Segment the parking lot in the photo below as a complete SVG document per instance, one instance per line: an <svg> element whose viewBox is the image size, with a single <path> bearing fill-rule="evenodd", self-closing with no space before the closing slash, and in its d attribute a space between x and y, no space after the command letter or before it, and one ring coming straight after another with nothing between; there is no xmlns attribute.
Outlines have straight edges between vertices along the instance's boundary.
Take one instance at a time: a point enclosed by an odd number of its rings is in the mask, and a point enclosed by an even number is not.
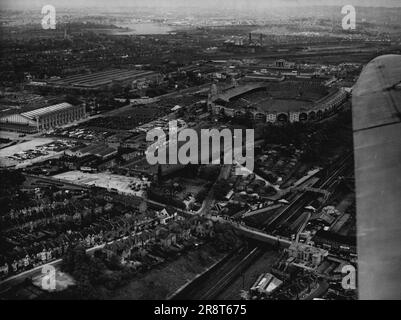
<svg viewBox="0 0 401 320"><path fill-rule="evenodd" d="M138 196L142 196L145 189L150 185L150 181L142 179L138 177L128 177L120 175L111 174L107 173L87 173L79 171L70 171L53 176L54 178L63 180L70 181L77 184L89 186L95 186L104 188L114 192L134 195Z"/></svg>
<svg viewBox="0 0 401 320"><path fill-rule="evenodd" d="M5 167L15 166L16 168L25 167L34 163L42 161L62 154L62 151L75 146L77 143L66 140L58 140L51 138L34 138L33 140L27 141L10 146L0 150L0 166Z"/></svg>

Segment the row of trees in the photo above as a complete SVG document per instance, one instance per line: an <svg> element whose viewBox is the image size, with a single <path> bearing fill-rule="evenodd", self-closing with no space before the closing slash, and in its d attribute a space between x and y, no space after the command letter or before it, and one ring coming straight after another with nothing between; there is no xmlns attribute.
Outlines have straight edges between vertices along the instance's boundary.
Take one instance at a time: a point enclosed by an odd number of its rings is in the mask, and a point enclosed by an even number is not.
<svg viewBox="0 0 401 320"><path fill-rule="evenodd" d="M335 151L340 146L352 147L352 133L351 112L348 110L339 114L335 119L321 123L289 123L281 126L267 125L263 128L262 134L264 139L265 146L271 144L277 144L285 146L290 146L303 150L302 159L308 162L319 162Z"/></svg>
<svg viewBox="0 0 401 320"><path fill-rule="evenodd" d="M109 258L104 251L100 250L96 251L93 256L86 254L85 249L81 246L69 249L63 258L61 266L61 270L71 275L76 280L76 285L68 288L64 291L52 295L52 298L73 299L100 299L105 298L103 293L98 288L103 285L106 289L112 290L120 286L133 276L133 272L125 268L121 265L117 255L111 255Z"/></svg>
<svg viewBox="0 0 401 320"><path fill-rule="evenodd" d="M29 197L25 193L20 190L21 186L25 180L24 175L20 171L3 169L0 172L1 181L0 186L0 204L1 212L9 212L9 210L16 207L16 204L22 205L28 201Z"/></svg>
<svg viewBox="0 0 401 320"><path fill-rule="evenodd" d="M213 195L216 200L220 200L221 201L225 199L225 197L229 191L230 190L230 186L227 180L223 179L219 180L218 180L213 187Z"/></svg>

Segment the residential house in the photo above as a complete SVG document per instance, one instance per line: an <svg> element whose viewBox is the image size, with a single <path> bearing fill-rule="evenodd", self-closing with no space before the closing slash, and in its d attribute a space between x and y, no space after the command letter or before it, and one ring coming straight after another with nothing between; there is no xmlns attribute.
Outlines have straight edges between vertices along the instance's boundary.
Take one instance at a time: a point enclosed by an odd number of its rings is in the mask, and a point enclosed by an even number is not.
<svg viewBox="0 0 401 320"><path fill-rule="evenodd" d="M170 220L174 220L177 216L178 215L176 211L173 209L169 208L165 208L160 211L156 213L157 218L159 219L159 223L163 225L166 225Z"/></svg>
<svg viewBox="0 0 401 320"><path fill-rule="evenodd" d="M159 231L158 238L160 242L163 247L167 248L175 244L176 244L177 238L176 234L173 232L169 232L167 229L163 228Z"/></svg>

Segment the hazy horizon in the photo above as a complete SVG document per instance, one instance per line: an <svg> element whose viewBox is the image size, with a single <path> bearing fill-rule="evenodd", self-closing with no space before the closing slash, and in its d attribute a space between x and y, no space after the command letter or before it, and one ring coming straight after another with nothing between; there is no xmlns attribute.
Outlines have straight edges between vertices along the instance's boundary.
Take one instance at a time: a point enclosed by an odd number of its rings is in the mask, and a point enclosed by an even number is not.
<svg viewBox="0 0 401 320"><path fill-rule="evenodd" d="M217 7L224 9L244 10L249 8L258 9L267 9L270 7L283 7L290 6L294 7L301 6L340 6L350 4L355 6L374 7L401 7L401 2L398 0L333 0L219 0L218 2L215 0L124 0L114 0L111 2L108 0L88 0L84 1L80 0L1 0L0 9L10 9L29 10L39 8L47 4L50 4L60 8L65 8L96 7L101 8L134 7L163 7L172 9L182 7L196 7L204 9Z"/></svg>

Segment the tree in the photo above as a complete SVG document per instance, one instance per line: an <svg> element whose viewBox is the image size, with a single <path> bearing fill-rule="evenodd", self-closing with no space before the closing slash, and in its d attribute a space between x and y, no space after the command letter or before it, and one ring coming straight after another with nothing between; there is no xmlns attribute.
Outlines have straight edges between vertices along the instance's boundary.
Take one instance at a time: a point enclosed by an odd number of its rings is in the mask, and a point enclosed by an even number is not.
<svg viewBox="0 0 401 320"><path fill-rule="evenodd" d="M160 164L158 164L157 179L157 180L159 184L162 180L162 168Z"/></svg>
<svg viewBox="0 0 401 320"><path fill-rule="evenodd" d="M68 93L65 97L65 101L73 105L78 105L82 103L82 101L81 101L73 95L69 94Z"/></svg>
<svg viewBox="0 0 401 320"><path fill-rule="evenodd" d="M230 189L230 186L227 180L226 180L223 179L216 182L213 188L213 192L214 196L217 200L224 200L225 197Z"/></svg>
<svg viewBox="0 0 401 320"><path fill-rule="evenodd" d="M64 256L62 261L61 268L65 272L73 274L78 266L79 265L84 262L86 255L85 249L81 246L77 246L72 248L68 248L68 249Z"/></svg>
<svg viewBox="0 0 401 320"><path fill-rule="evenodd" d="M205 199L208 193L209 192L205 189L200 190L196 195L195 198L197 202L203 202Z"/></svg>
<svg viewBox="0 0 401 320"><path fill-rule="evenodd" d="M20 187L25 180L25 176L19 171L2 170L0 172L1 179L0 188L0 206L3 212L8 212L11 208L15 208L16 204L23 206L28 199L25 193L20 191Z"/></svg>

